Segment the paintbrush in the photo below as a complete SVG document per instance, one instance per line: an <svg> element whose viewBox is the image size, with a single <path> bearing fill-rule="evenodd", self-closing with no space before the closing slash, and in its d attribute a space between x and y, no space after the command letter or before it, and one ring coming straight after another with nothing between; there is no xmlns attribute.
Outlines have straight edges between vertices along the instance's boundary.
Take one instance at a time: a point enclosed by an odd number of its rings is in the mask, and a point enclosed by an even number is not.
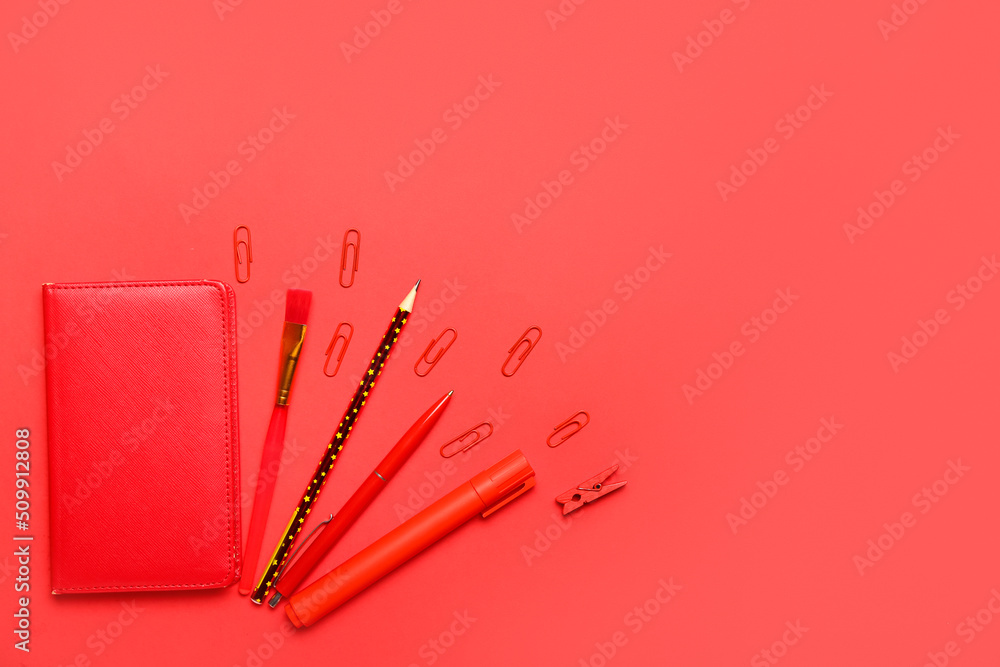
<svg viewBox="0 0 1000 667"><path fill-rule="evenodd" d="M271 503L282 452L292 382L302 348L311 301L311 290L289 289L286 295L285 319L281 345L277 398L272 413L263 449L256 487L247 544L244 554L244 565L238 591L245 596L253 589L255 568L262 544L268 514Z"/></svg>

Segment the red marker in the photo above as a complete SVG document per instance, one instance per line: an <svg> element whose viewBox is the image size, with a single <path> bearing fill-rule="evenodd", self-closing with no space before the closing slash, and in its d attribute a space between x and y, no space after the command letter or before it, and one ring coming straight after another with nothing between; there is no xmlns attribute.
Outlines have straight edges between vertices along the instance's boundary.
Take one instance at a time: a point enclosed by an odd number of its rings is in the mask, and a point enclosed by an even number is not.
<svg viewBox="0 0 1000 667"><path fill-rule="evenodd" d="M490 468L480 473L399 526L291 598L284 611L296 627L310 626L428 547L481 513L485 517L513 500L535 485L534 471L518 449Z"/></svg>
<svg viewBox="0 0 1000 667"><path fill-rule="evenodd" d="M313 542L279 579L275 587L276 592L268 603L273 609L284 596L292 595L306 577L354 523L413 453L442 414L452 395L450 391L426 411L407 431L381 462L344 505L334 519L321 530Z"/></svg>

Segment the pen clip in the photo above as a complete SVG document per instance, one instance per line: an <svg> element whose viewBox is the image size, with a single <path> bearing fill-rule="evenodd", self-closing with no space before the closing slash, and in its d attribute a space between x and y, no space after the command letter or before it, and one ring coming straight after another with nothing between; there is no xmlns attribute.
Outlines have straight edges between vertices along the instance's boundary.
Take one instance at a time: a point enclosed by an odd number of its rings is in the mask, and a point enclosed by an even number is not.
<svg viewBox="0 0 1000 667"><path fill-rule="evenodd" d="M332 521L335 516L331 513L328 519L323 521L313 528L303 541L295 548L286 560L284 564L276 574L272 588L279 582L281 577L285 571L291 564L294 560L295 556L308 544L311 537L326 524Z"/></svg>

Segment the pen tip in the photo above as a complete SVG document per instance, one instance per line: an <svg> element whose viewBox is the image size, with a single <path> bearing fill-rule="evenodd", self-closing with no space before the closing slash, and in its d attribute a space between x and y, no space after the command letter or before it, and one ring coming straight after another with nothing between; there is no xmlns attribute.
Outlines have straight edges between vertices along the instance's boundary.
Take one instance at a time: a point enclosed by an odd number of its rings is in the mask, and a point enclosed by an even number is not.
<svg viewBox="0 0 1000 667"><path fill-rule="evenodd" d="M447 395L448 397L452 396L453 392L453 390L452 390L450 391L449 391Z"/></svg>

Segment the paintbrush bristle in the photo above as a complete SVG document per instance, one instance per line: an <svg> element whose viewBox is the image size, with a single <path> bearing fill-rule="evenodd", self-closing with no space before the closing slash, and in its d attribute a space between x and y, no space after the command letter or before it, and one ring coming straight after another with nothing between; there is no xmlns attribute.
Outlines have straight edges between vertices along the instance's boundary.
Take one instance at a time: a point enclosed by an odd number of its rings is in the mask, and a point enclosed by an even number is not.
<svg viewBox="0 0 1000 667"><path fill-rule="evenodd" d="M285 321L300 324L306 324L307 322L311 301L312 294L310 290L296 289L288 289L286 296L286 304Z"/></svg>

